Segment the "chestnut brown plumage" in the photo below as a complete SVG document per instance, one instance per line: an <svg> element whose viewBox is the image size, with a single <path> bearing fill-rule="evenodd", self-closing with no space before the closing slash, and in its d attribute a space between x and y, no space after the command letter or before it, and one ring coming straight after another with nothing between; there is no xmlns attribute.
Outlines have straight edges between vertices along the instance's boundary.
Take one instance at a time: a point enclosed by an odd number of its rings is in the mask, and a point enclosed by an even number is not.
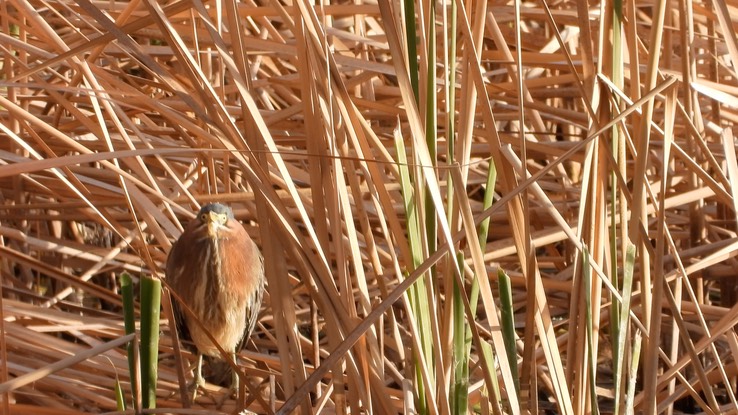
<svg viewBox="0 0 738 415"><path fill-rule="evenodd" d="M202 371L202 355L219 357L220 353L205 333L204 327L225 351L235 355L251 334L256 323L264 287L264 275L263 260L258 248L244 228L234 217L230 208L222 204L214 203L203 206L172 247L167 260L166 275L169 285L194 314L184 313L175 301L175 315L182 338L192 340L198 352L198 359L193 387L203 384ZM201 324L194 322L195 317Z"/></svg>

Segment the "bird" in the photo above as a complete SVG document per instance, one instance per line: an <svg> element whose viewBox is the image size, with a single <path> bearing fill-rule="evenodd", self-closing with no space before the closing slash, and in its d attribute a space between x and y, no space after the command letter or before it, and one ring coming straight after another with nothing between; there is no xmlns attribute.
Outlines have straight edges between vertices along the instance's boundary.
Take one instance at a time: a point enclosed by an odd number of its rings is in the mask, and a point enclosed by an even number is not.
<svg viewBox="0 0 738 415"><path fill-rule="evenodd" d="M211 203L203 206L173 245L167 258L165 274L169 286L193 313L187 313L175 300L173 308L181 338L192 342L197 350L197 360L193 382L189 385L195 398L198 388L204 385L202 370L203 355L219 358L221 354L205 332L210 333L219 345L234 358L254 329L260 308L265 285L263 258L259 249L240 222L235 219L232 210L224 204ZM231 389L238 386L238 373L233 370Z"/></svg>

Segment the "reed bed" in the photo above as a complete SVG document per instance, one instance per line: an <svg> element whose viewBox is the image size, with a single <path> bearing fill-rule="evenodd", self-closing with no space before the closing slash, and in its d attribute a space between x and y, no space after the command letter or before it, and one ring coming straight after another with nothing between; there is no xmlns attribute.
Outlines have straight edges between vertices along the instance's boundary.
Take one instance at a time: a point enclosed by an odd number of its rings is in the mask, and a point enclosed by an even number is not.
<svg viewBox="0 0 738 415"><path fill-rule="evenodd" d="M167 251L201 204L215 200L230 205L264 253L268 290L254 336L239 356L246 376L246 401L233 400L227 389L210 382L192 404L182 394L195 356L174 344L166 288L161 323L156 411L181 414L225 412L329 414L453 414L738 413L737 382L738 168L734 130L738 105L737 4L721 1L441 1L175 1L7 0L0 3L0 276L0 394L3 413L73 414L87 412L122 413L115 391L119 384L130 414L136 409L126 344L138 337L125 335L119 276L162 278Z"/></svg>

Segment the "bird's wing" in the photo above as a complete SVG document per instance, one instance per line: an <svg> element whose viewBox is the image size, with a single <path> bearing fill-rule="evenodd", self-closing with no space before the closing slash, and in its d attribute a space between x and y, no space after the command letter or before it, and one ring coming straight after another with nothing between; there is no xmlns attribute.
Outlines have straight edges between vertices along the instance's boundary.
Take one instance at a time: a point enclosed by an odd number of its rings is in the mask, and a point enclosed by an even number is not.
<svg viewBox="0 0 738 415"><path fill-rule="evenodd" d="M171 303L176 326L179 338L186 341L185 344L190 348L192 348L191 340L192 340L190 332L185 321L185 314L180 305L179 301L173 297ZM165 274L168 284L171 289L170 291L178 291L178 286L183 276L175 270L172 262L178 253L177 251L178 241L176 241L171 248L167 260Z"/></svg>
<svg viewBox="0 0 738 415"><path fill-rule="evenodd" d="M236 349L237 350L241 350L245 345L252 333L258 320L258 317L263 297L265 275L264 266L264 259L255 243L251 240L254 250L258 255L257 261L259 266L257 272L258 286L249 300L247 305L248 309L246 315L246 328L244 331L244 335Z"/></svg>

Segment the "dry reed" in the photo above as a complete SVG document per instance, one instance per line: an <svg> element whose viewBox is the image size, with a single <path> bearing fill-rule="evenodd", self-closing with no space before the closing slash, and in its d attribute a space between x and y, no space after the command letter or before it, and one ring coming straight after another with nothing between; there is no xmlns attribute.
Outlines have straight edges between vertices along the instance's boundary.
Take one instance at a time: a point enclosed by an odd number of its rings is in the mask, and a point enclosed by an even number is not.
<svg viewBox="0 0 738 415"><path fill-rule="evenodd" d="M304 1L104 1L11 0L0 2L0 273L1 277L0 391L4 413L64 414L117 411L114 387L117 378L131 399L117 276L160 276L170 246L201 203L218 200L231 206L265 253L269 290L253 340L241 354L251 391L245 406L260 413L447 413L736 413L737 339L738 167L733 129L738 115L736 4L724 1L603 2L363 1L312 4ZM172 413L230 412L241 406L231 399L218 409L214 403L228 391L211 383L190 409L184 408L177 366L194 360L185 350L177 357L164 319L157 406ZM509 274L511 289L500 290L498 271Z"/></svg>

